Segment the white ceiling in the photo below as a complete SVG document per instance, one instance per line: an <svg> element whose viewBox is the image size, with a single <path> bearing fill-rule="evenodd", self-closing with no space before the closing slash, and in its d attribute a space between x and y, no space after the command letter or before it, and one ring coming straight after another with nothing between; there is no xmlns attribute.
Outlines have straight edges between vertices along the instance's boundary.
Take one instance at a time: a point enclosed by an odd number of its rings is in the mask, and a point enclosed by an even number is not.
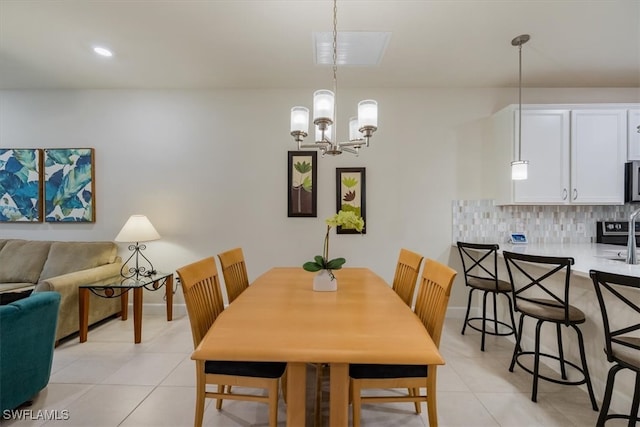
<svg viewBox="0 0 640 427"><path fill-rule="evenodd" d="M326 86L331 79L331 67L314 65L313 32L332 31L332 0L28 0L0 0L0 89L145 88L303 88ZM518 49L511 45L512 38L523 33L531 34L531 40L523 46L523 87L640 87L640 0L339 0L338 5L338 31L379 31L393 33L380 66L367 68L339 67L338 80L341 87L515 87L518 80ZM96 43L111 48L116 56L110 59L97 57L91 49Z"/></svg>

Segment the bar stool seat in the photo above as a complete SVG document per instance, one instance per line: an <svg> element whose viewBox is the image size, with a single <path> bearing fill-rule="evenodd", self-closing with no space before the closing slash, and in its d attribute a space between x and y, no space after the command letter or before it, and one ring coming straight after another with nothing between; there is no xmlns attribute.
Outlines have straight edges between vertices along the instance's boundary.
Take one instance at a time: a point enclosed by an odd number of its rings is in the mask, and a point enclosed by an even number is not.
<svg viewBox="0 0 640 427"><path fill-rule="evenodd" d="M503 251L503 253L513 291L515 311L520 313L516 342L509 371L513 372L516 364L525 371L533 375L532 395L531 400L537 402L538 383L540 379L563 385L586 385L594 411L598 409L586 361L583 335L578 326L587 320L582 311L569 303L571 267L574 263L573 258L540 256ZM577 336L580 359L580 364L572 362L565 357L562 339L562 326L568 327L574 330ZM554 323L558 348L558 354L545 353L540 350L541 336L541 327L545 322ZM536 321L534 350L524 350L521 344L525 316ZM560 373L554 377L540 374L540 359L552 360L559 363ZM570 380L567 374L567 367L571 367L578 373L579 379ZM533 368L523 363L523 356L533 356L534 360ZM550 283L551 278L561 280L562 285Z"/></svg>

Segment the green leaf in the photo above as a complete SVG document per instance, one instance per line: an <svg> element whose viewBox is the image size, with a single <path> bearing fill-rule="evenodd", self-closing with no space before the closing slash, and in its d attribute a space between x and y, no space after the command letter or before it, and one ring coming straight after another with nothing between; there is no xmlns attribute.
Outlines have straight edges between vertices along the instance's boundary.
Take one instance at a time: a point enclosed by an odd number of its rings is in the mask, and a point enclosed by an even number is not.
<svg viewBox="0 0 640 427"><path fill-rule="evenodd" d="M310 172L312 168L311 163L305 161L301 162L295 162L294 167L299 173L304 174Z"/></svg>
<svg viewBox="0 0 640 427"><path fill-rule="evenodd" d="M302 185L303 189L308 192L311 192L312 190L312 182L310 177L308 176L303 180Z"/></svg>
<svg viewBox="0 0 640 427"><path fill-rule="evenodd" d="M325 266L325 261L323 257L319 255L318 255L314 257L314 259L316 263L324 268Z"/></svg>
<svg viewBox="0 0 640 427"><path fill-rule="evenodd" d="M315 272L319 271L323 269L323 267L315 262L312 262L310 261L303 264L303 269L310 272Z"/></svg>
<svg viewBox="0 0 640 427"><path fill-rule="evenodd" d="M326 269L333 270L341 269L342 265L346 263L346 259L344 258L337 258L329 261L326 266Z"/></svg>

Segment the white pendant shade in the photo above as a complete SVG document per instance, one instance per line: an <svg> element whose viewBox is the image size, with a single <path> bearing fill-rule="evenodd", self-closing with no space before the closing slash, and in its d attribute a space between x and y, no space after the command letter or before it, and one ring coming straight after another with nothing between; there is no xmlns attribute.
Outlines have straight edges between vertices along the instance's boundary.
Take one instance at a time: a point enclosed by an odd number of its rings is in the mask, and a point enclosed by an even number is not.
<svg viewBox="0 0 640 427"><path fill-rule="evenodd" d="M515 161L511 162L511 176L512 180L526 180L528 177L528 161L519 160L521 161Z"/></svg>
<svg viewBox="0 0 640 427"><path fill-rule="evenodd" d="M362 135L359 131L359 127L358 118L356 117L351 117L349 120L349 141L355 141L361 139L362 139Z"/></svg>
<svg viewBox="0 0 640 427"><path fill-rule="evenodd" d="M314 103L313 112L313 116L314 122L318 119L323 119L333 121L334 119L334 113L335 97L333 92L329 90L319 90L314 93L313 101Z"/></svg>
<svg viewBox="0 0 640 427"><path fill-rule="evenodd" d="M156 240L160 239L160 235L145 215L132 215L127 221L118 234L115 239L116 242L142 242Z"/></svg>
<svg viewBox="0 0 640 427"><path fill-rule="evenodd" d="M305 107L298 106L291 108L291 126L290 131L293 132L298 131L306 133L308 132L309 124L309 109Z"/></svg>
<svg viewBox="0 0 640 427"><path fill-rule="evenodd" d="M358 118L359 128L370 126L377 127L378 116L378 112L377 103L375 100L363 100L358 103Z"/></svg>

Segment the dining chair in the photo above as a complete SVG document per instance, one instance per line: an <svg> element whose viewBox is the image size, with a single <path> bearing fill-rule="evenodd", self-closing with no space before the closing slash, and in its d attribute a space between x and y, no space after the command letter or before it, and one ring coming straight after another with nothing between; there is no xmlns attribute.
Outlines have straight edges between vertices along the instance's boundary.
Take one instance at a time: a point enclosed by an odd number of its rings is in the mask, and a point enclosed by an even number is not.
<svg viewBox="0 0 640 427"><path fill-rule="evenodd" d="M637 333L640 329L640 302L638 298L640 290L640 278L636 277L591 270L590 273L597 296L603 320L605 343L605 352L608 362L613 363L609 371L602 405L596 427L603 427L608 419L623 419L628 420L628 425L633 426L640 421L639 413L640 403L640 338ZM621 369L628 369L635 373L635 388L629 415L619 414L608 414L616 375Z"/></svg>
<svg viewBox="0 0 640 427"><path fill-rule="evenodd" d="M461 334L464 335L467 326L481 333L481 351L485 350L485 335L506 336L515 334L516 330L512 301L510 295L512 291L511 282L498 279L497 258L498 244L489 244L473 243L458 241L457 246L463 267L465 284L469 289L467 307ZM482 316L469 317L472 303L472 298L475 291L479 291L483 295ZM504 296L508 303L508 312L511 324L506 323L498 318L497 299L498 295ZM490 294L492 297L493 317L487 317L487 298ZM476 322L481 323L480 328Z"/></svg>
<svg viewBox="0 0 640 427"><path fill-rule="evenodd" d="M515 311L520 313L520 317L512 359L509 369L512 373L516 364L533 376L531 400L536 403L539 379L559 384L570 385L578 385L585 384L594 410L598 409L587 365L583 335L578 325L586 323L586 317L582 310L570 304L569 297L571 273L571 266L575 263L572 257L558 257L534 255L503 251L503 255L511 284ZM573 329L576 334L580 361L580 365L568 360L564 353L562 338L562 326ZM556 354L541 351L541 329L545 322L551 323L555 328L558 349ZM525 350L522 346L522 335L524 320L527 317L537 322L533 350ZM540 373L540 359L558 362L560 370L559 377ZM580 378L569 379L566 368L573 368ZM533 367L528 366L521 358L530 359L533 355ZM557 280L563 284L558 285Z"/></svg>
<svg viewBox="0 0 640 427"><path fill-rule="evenodd" d="M269 404L269 426L275 427L277 423L278 385L287 364L276 362L210 361L196 361L196 404L194 425L198 427L202 425L204 411L205 397L217 399L216 408L221 410L223 399L263 402ZM216 319L224 309L217 268L213 257L209 257L177 269L177 273L181 281L185 301L195 349ZM233 393L229 390L231 385L241 387L262 388L267 390L267 396ZM206 385L217 385L217 391L206 391Z"/></svg>
<svg viewBox="0 0 640 427"><path fill-rule="evenodd" d="M249 285L248 276L244 257L242 249L238 247L218 254L220 262L229 304L233 302Z"/></svg>
<svg viewBox="0 0 640 427"><path fill-rule="evenodd" d="M366 403L414 402L416 413L421 413L420 403L426 400L429 425L433 427L437 426L436 381L436 366L415 365L367 364L351 364L349 368L351 396L353 411L353 427L359 427L361 415L361 404ZM447 266L431 259L426 259L415 305L414 311L424 325L436 346L439 347L442 329L453 282L457 273ZM389 395L367 396L362 396L362 389L379 389L406 388L410 391L406 394L394 393ZM421 388L426 388L426 395L421 394Z"/></svg>
<svg viewBox="0 0 640 427"><path fill-rule="evenodd" d="M403 248L401 248L396 267L394 278L392 284L392 288L410 308L412 305L415 288L419 274L420 267L423 260L423 256L419 254Z"/></svg>

